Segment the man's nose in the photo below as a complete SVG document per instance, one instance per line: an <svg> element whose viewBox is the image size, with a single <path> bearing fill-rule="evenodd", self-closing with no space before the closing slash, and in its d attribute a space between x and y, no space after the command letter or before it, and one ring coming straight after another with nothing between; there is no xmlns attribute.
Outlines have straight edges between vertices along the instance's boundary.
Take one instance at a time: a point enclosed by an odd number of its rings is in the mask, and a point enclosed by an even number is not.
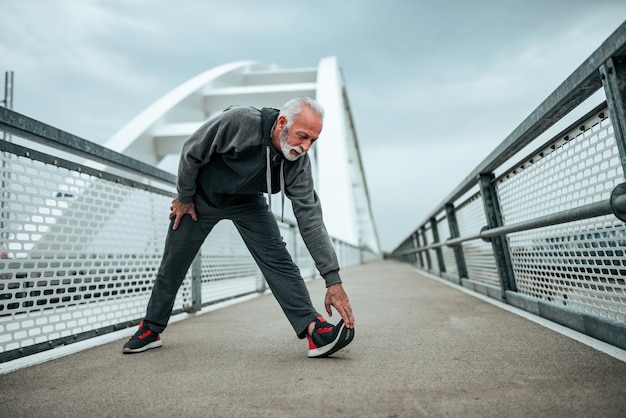
<svg viewBox="0 0 626 418"><path fill-rule="evenodd" d="M312 144L312 141L308 140L303 140L300 144L300 145L304 152L308 152Z"/></svg>

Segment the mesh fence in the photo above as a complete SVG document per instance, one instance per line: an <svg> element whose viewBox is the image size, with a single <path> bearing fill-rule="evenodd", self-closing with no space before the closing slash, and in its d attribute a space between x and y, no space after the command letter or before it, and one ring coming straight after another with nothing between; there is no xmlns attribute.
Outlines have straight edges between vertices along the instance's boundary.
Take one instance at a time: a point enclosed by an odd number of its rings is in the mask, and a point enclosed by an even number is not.
<svg viewBox="0 0 626 418"><path fill-rule="evenodd" d="M0 263L0 353L134 320L143 315L154 275L159 265L164 231L168 224L167 213L170 197L165 193L137 189L93 175L2 151L0 157L2 168L2 222L0 229L2 256ZM180 291L175 308L179 310L190 304L190 290L187 281Z"/></svg>
<svg viewBox="0 0 626 418"><path fill-rule="evenodd" d="M441 249L443 259L446 273L454 277L458 278L459 276L456 260L453 248L446 246L442 246ZM437 228L440 240L440 242L444 242L451 236L448 222L448 219L445 217L437 221Z"/></svg>
<svg viewBox="0 0 626 418"><path fill-rule="evenodd" d="M539 298L585 312L623 322L626 320L626 259L623 252L626 247L626 226L612 215L610 215L508 235L516 284L520 293ZM604 117L607 113L605 109L582 123L562 138L539 151L503 177L498 183L500 201L506 223L518 222L592 203L608 200L614 187L625 180L610 118Z"/></svg>
<svg viewBox="0 0 626 418"><path fill-rule="evenodd" d="M435 273L440 274L440 269L437 257L436 251L433 249L426 250L427 256L430 261L430 270ZM435 242L431 223L428 223L424 231L424 236L426 241L429 245Z"/></svg>
<svg viewBox="0 0 626 418"><path fill-rule="evenodd" d="M477 281L496 286L500 285L494 256L491 243L480 240L467 241L462 244L464 257L469 278ZM456 213L457 220L461 236L470 236L478 234L487 223L482 200L479 194L475 194L458 207Z"/></svg>
<svg viewBox="0 0 626 418"><path fill-rule="evenodd" d="M509 224L518 222L608 199L615 186L624 181L619 152L617 148L610 118L594 116L590 119L582 122L579 127L539 151L503 177L498 184L498 192L505 222ZM606 110L598 114L606 115Z"/></svg>
<svg viewBox="0 0 626 418"><path fill-rule="evenodd" d="M556 227L543 228L530 232L514 234L510 238L515 278L519 292L588 313L626 323L626 258L624 253L626 248L626 226L621 222L616 222L611 215L590 220L574 222Z"/></svg>

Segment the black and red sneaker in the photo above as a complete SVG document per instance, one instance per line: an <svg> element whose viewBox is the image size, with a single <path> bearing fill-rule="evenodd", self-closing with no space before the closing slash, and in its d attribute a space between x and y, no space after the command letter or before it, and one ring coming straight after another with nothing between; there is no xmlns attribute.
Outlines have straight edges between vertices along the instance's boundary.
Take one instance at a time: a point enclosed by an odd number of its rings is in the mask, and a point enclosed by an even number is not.
<svg viewBox="0 0 626 418"><path fill-rule="evenodd" d="M153 331L148 328L144 328L144 323L142 320L137 331L123 346L123 353L127 354L132 353L139 353L153 348L157 348L162 346L159 334Z"/></svg>
<svg viewBox="0 0 626 418"><path fill-rule="evenodd" d="M307 335L309 344L308 357L313 358L326 357L345 347L351 342L354 337L354 329L347 328L342 319L337 325L333 325L325 321L323 317L317 317L315 327L311 336Z"/></svg>

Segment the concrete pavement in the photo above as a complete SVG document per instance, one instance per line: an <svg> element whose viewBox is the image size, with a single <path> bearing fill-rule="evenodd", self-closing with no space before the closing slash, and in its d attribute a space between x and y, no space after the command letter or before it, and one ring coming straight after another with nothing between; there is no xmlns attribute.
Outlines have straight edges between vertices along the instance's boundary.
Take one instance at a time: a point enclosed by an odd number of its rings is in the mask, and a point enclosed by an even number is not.
<svg viewBox="0 0 626 418"><path fill-rule="evenodd" d="M352 344L328 359L307 359L305 342L297 339L271 294L172 324L162 335L164 347L135 355L121 355L122 340L0 376L0 416L5 417L438 417L626 417L626 363L540 325L418 273L409 266L392 261L381 261L343 271L344 285L350 297L357 321L356 336ZM324 282L316 279L308 283L314 303L323 312Z"/></svg>

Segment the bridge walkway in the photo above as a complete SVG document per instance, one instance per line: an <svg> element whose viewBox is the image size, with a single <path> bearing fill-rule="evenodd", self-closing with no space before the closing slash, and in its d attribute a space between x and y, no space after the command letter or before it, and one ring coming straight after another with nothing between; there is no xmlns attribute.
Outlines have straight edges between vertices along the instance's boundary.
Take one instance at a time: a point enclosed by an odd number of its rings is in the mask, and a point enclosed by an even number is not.
<svg viewBox="0 0 626 418"><path fill-rule="evenodd" d="M152 416L207 417L423 417L455 416L464 417L617 417L626 414L626 358L608 354L508 310L468 294L454 286L416 272L410 266L393 261L380 261L345 270L342 275L357 318L356 337L350 346L328 359L307 359L305 343L296 338L270 294L174 323L163 334L164 347L136 355L121 355L122 339L0 376L0 415L6 417L145 417ZM322 311L324 291L323 280L308 282L315 305Z"/></svg>

